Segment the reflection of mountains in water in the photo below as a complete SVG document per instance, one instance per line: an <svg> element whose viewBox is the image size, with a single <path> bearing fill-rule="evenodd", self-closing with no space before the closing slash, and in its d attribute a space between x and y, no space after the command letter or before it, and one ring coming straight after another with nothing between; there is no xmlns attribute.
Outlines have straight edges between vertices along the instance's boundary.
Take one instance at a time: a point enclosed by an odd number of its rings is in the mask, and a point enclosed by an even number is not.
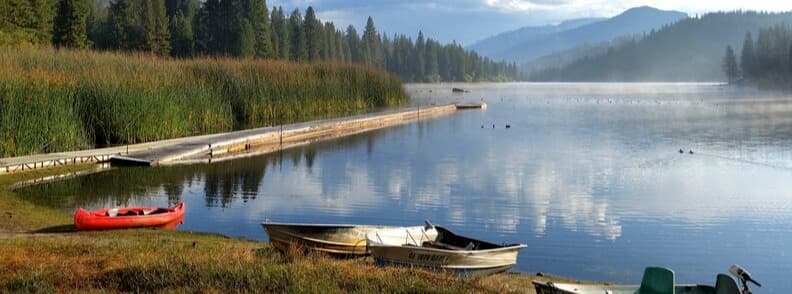
<svg viewBox="0 0 792 294"><path fill-rule="evenodd" d="M236 200L247 202L256 198L268 168L282 168L285 162L291 161L293 167L297 167L303 164L309 171L313 168L318 151L340 149L366 144L368 153L373 153L374 143L387 130L378 130L364 134L315 143L310 145L284 150L271 154L217 163L154 168L142 167L134 167L111 170L106 172L20 189L19 193L39 205L61 208L126 206L136 203L144 203L152 197L165 195L169 205L175 205L182 201L185 190L191 191L202 186L207 207L227 207Z"/></svg>

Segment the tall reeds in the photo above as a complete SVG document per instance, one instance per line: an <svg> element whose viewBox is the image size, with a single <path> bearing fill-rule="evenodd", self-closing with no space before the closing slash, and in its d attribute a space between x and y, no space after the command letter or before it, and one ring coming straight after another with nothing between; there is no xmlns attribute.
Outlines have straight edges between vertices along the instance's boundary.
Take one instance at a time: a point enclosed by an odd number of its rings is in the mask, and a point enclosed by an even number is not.
<svg viewBox="0 0 792 294"><path fill-rule="evenodd" d="M146 55L59 50L44 48L0 48L0 153L2 157L80 149L100 145L129 144L178 137L282 124L362 113L373 109L406 104L407 98L399 80L382 71L357 65L336 63L301 64L278 61L226 59L194 59L186 60L164 59Z"/></svg>

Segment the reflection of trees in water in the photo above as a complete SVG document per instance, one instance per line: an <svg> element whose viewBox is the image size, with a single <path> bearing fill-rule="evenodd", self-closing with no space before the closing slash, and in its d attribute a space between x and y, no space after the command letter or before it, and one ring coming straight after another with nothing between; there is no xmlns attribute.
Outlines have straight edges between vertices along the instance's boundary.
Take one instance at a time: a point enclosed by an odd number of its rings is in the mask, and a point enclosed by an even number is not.
<svg viewBox="0 0 792 294"><path fill-rule="evenodd" d="M21 196L39 205L63 208L110 206L126 206L132 203L139 203L158 196L165 195L170 206L181 202L185 191L190 192L203 181L203 189L206 207L227 207L239 199L244 203L256 199L268 167L283 167L283 158L289 158L295 168L304 164L309 173L315 164L318 153L323 150L340 150L366 145L369 151L373 151L373 142L388 130L380 130L359 135L321 142L272 154L210 164L151 168L123 168L72 179L30 187L19 191Z"/></svg>
<svg viewBox="0 0 792 294"><path fill-rule="evenodd" d="M25 198L37 204L53 207L90 207L95 205L112 206L124 206L128 204L145 200L152 195L167 194L169 204L175 204L180 202L185 185L192 185L194 179L194 173L184 169L156 168L125 168L63 181L30 187L18 192Z"/></svg>

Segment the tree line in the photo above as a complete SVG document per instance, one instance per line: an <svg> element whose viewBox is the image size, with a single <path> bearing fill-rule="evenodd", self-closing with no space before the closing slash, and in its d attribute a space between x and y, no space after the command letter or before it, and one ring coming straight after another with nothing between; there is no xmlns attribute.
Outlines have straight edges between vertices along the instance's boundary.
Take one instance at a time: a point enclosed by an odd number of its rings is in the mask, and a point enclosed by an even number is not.
<svg viewBox="0 0 792 294"><path fill-rule="evenodd" d="M620 81L686 81L700 81L704 82L723 79L722 63L725 45L731 45L735 50L735 55L739 55L739 49L744 39L746 31L757 32L761 29L772 27L780 23L792 24L792 12L773 13L769 12L736 11L732 12L717 12L684 19L652 31L601 47L596 46L586 52L575 53L580 58L559 66L541 68L530 73L530 79L538 81Z"/></svg>
<svg viewBox="0 0 792 294"><path fill-rule="evenodd" d="M28 43L52 45L58 47L144 52L180 58L203 56L219 56L287 60L298 62L347 62L364 64L384 69L410 82L469 81L506 81L519 79L516 64L496 62L465 49L457 43L445 44L424 37L421 32L415 40L399 33L390 37L377 31L373 19L369 17L363 32L359 33L353 25L341 30L331 22L322 22L310 5L303 14L298 8L289 12L280 7L269 8L264 0L2 0L0 4L0 44Z"/></svg>
<svg viewBox="0 0 792 294"><path fill-rule="evenodd" d="M782 24L760 29L755 41L751 32L746 32L739 58L732 46L727 46L722 64L722 68L729 82L741 82L758 85L762 87L779 88L789 88L792 81L792 27Z"/></svg>

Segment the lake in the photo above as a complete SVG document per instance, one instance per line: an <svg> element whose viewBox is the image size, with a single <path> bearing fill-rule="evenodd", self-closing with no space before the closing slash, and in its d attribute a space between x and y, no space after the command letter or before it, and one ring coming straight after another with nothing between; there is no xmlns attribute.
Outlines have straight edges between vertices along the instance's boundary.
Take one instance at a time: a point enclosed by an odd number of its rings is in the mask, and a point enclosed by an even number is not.
<svg viewBox="0 0 792 294"><path fill-rule="evenodd" d="M583 279L639 284L644 266L657 265L674 268L679 282L714 284L715 275L735 263L747 268L764 286L755 293L792 293L792 136L792 96L712 84L423 84L405 86L416 104L424 105L463 101L485 101L490 107L485 110L469 110L437 118L283 151L279 153L210 165L149 168L126 168L24 189L21 194L32 201L70 211L81 206L92 208L121 205L171 205L184 200L188 209L181 230L212 232L261 240L267 240L261 221L419 225L426 219L460 233L500 243L526 243L514 270L528 273L543 272ZM463 87L471 92L455 95L450 87Z"/></svg>

